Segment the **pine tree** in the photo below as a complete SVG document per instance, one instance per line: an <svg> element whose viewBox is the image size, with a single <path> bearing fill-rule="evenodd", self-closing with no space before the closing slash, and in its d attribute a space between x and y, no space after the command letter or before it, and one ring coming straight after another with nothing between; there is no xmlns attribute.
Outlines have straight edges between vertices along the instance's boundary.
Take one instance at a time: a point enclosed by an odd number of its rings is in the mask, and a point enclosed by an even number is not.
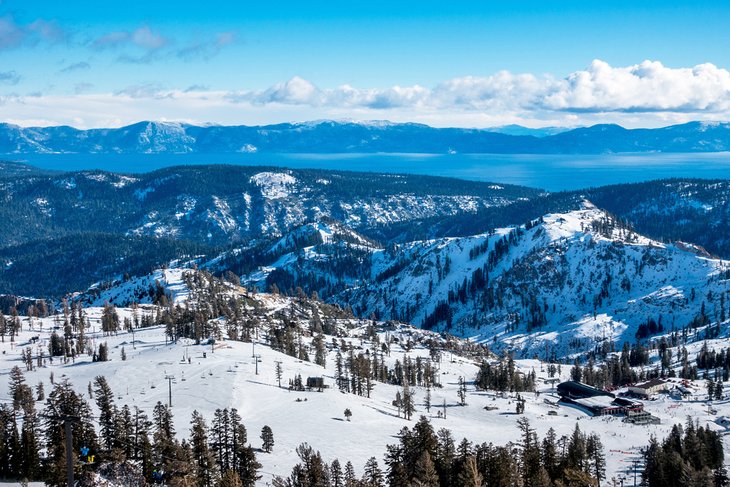
<svg viewBox="0 0 730 487"><path fill-rule="evenodd" d="M586 445L586 451L591 468L590 470L592 474L598 481L599 485L601 480L605 479L606 462L602 444L598 435L594 433L587 438Z"/></svg>
<svg viewBox="0 0 730 487"><path fill-rule="evenodd" d="M181 451L175 437L175 432L173 424L173 415L169 408L158 401L153 410L152 425L154 430L152 443L153 463L164 470L169 471L174 469L177 462L181 457L185 456L185 452Z"/></svg>
<svg viewBox="0 0 730 487"><path fill-rule="evenodd" d="M193 411L191 420L190 441L190 445L195 466L195 476L197 480L197 484L202 487L210 487L215 484L217 477L217 470L214 457L208 446L208 429L203 418L197 411Z"/></svg>
<svg viewBox="0 0 730 487"><path fill-rule="evenodd" d="M415 411L415 406L413 398L413 394L409 386L408 380L406 379L403 384L402 407L403 412L406 420L410 420L412 416Z"/></svg>
<svg viewBox="0 0 730 487"><path fill-rule="evenodd" d="M0 477L5 479L18 477L18 467L16 464L16 456L20 449L15 412L7 403L0 406Z"/></svg>
<svg viewBox="0 0 730 487"><path fill-rule="evenodd" d="M113 306L107 302L104 306L101 319L101 324L104 335L116 334L119 328L120 321L119 320L119 316L114 306Z"/></svg>
<svg viewBox="0 0 730 487"><path fill-rule="evenodd" d="M249 446L245 446L241 448L236 457L237 471L238 472L244 487L253 487L257 481L262 477L258 475L258 472L262 466L258 461L255 455L253 448Z"/></svg>
<svg viewBox="0 0 730 487"><path fill-rule="evenodd" d="M75 392L67 378L55 385L46 402L47 406L44 414L46 418L44 425L47 457L45 472L47 485L54 487L61 487L66 485L65 448L65 433L63 415L75 416L80 419L73 424L73 446L74 452L78 452L82 446L88 448L91 452L98 451L97 438L92 421L93 417L91 409L83 397Z"/></svg>
<svg viewBox="0 0 730 487"><path fill-rule="evenodd" d="M585 437L581 432L577 423L576 425L573 434L570 439L568 446L567 458L566 459L568 467L577 470L584 470L584 466L586 458L586 444Z"/></svg>
<svg viewBox="0 0 730 487"><path fill-rule="evenodd" d="M134 429L134 425L132 415L129 406L125 404L117 413L114 420L114 428L115 434L114 449L119 452L123 452L125 458L132 458L134 454L134 445L133 441Z"/></svg>
<svg viewBox="0 0 730 487"><path fill-rule="evenodd" d="M276 361L276 366L275 370L276 378L278 382L278 387L281 388L281 380L283 376L283 372L282 363L281 361Z"/></svg>
<svg viewBox="0 0 730 487"><path fill-rule="evenodd" d="M459 380L458 393L459 403L462 407L466 405L466 383L463 377L459 375Z"/></svg>
<svg viewBox="0 0 730 487"><path fill-rule="evenodd" d="M428 413L430 413L431 403L431 394L430 381L427 385L424 400L424 404Z"/></svg>
<svg viewBox="0 0 730 487"><path fill-rule="evenodd" d="M214 416L212 424L211 439L211 447L216 456L217 462L221 471L224 472L231 469L235 469L233 465L233 454L231 446L231 429L229 413L228 409L219 409L214 412Z"/></svg>
<svg viewBox="0 0 730 487"><path fill-rule="evenodd" d="M20 447L19 452L20 462L15 462L19 467L19 477L34 480L39 478L41 470L40 450L41 446L39 438L39 423L33 403L31 402L25 405L22 420L22 424L20 434Z"/></svg>
<svg viewBox="0 0 730 487"><path fill-rule="evenodd" d="M375 457L371 457L366 463L364 467L363 484L368 487L383 487L383 474L378 465L378 463Z"/></svg>
<svg viewBox="0 0 730 487"><path fill-rule="evenodd" d="M273 433L271 429L267 424L262 429L261 433L262 445L262 450L267 453L270 453L273 449L274 444L274 440Z"/></svg>
<svg viewBox="0 0 730 487"><path fill-rule="evenodd" d="M558 477L559 469L559 461L556 437L556 433L551 426L542 442L541 457L542 455L542 463L547 471L551 479L555 479Z"/></svg>
<svg viewBox="0 0 730 487"><path fill-rule="evenodd" d="M342 469L340 463L338 459L334 459L331 464L330 469L330 475L331 487L344 487L344 481Z"/></svg>
<svg viewBox="0 0 730 487"><path fill-rule="evenodd" d="M399 389L397 392L396 390L396 395L394 400L392 404L397 407L398 413L398 417L400 417L400 415L403 405L403 401L402 397L401 392Z"/></svg>
<svg viewBox="0 0 730 487"><path fill-rule="evenodd" d="M97 355L96 360L100 362L105 362L109 360L108 355L108 347L107 343L101 343L98 348L98 352Z"/></svg>
<svg viewBox="0 0 730 487"><path fill-rule="evenodd" d="M346 464L344 477L345 481L345 487L353 487L355 484L357 479L356 478L354 468L351 462L349 460Z"/></svg>
<svg viewBox="0 0 730 487"><path fill-rule="evenodd" d="M415 465L414 480L414 484L423 487L439 487L439 478L437 473L431 456L427 450L423 450Z"/></svg>
<svg viewBox="0 0 730 487"><path fill-rule="evenodd" d="M94 380L94 393L97 406L99 410L99 414L100 434L103 446L107 449L111 449L115 446L116 436L115 423L116 409L113 398L113 394L109 385L104 376L97 376Z"/></svg>
<svg viewBox="0 0 730 487"><path fill-rule="evenodd" d="M10 372L9 383L10 395L13 401L13 406L14 410L24 409L33 403L32 389L26 384L24 375L20 367L14 366Z"/></svg>
<svg viewBox="0 0 730 487"><path fill-rule="evenodd" d="M458 467L456 460L456 451L455 442L450 431L445 428L441 428L438 432L438 443L436 452L432 457L442 485L450 485L453 479L457 475L456 470Z"/></svg>
<svg viewBox="0 0 730 487"><path fill-rule="evenodd" d="M313 343L315 350L315 363L325 368L326 364L326 354L327 352L325 344L324 336L320 333L314 338Z"/></svg>
<svg viewBox="0 0 730 487"><path fill-rule="evenodd" d="M239 470L242 456L242 452L246 449L247 437L247 431L240 416L235 408L231 408L229 416L230 422L230 434L229 449L232 456L232 464L235 470Z"/></svg>
<svg viewBox="0 0 730 487"><path fill-rule="evenodd" d="M387 477L389 486L402 485L406 485L409 483L408 474L405 467L405 461L403 448L398 445L386 445L385 463L387 468Z"/></svg>
<svg viewBox="0 0 730 487"><path fill-rule="evenodd" d="M485 487L485 483L483 477L479 471L475 456L470 455L467 456L462 469L459 474L458 479L458 484L462 487Z"/></svg>
<svg viewBox="0 0 730 487"><path fill-rule="evenodd" d="M245 487L239 475L236 471L232 470L227 470L223 475L219 483L218 482L218 487Z"/></svg>
<svg viewBox="0 0 730 487"><path fill-rule="evenodd" d="M5 340L5 335L7 334L8 330L7 322L5 317L3 313L0 313L0 338L4 344Z"/></svg>
<svg viewBox="0 0 730 487"><path fill-rule="evenodd" d="M315 452L307 443L303 443L295 449L302 463L295 466L292 471L291 480L293 485L302 486L325 486L329 485L329 476L328 467L324 462L319 452Z"/></svg>
<svg viewBox="0 0 730 487"><path fill-rule="evenodd" d="M525 418L519 418L517 424L522 434L521 439L522 452L521 461L523 478L525 485L534 485L539 477L540 473L540 449L536 433L531 427L529 421Z"/></svg>

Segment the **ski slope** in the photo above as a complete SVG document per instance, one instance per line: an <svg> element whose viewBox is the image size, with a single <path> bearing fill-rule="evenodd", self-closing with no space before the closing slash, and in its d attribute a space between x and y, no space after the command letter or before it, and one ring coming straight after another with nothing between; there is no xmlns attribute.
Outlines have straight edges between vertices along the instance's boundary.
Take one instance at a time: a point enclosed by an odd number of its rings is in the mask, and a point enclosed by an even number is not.
<svg viewBox="0 0 730 487"><path fill-rule="evenodd" d="M469 383L466 406L457 406L457 388L460 375L472 382L479 367L472 360L442 352L438 375L442 388L433 388L431 412L425 411L423 388L414 386L417 410L411 422L399 417L392 402L399 387L377 382L370 398L338 392L334 382L335 349L328 352L326 368L275 351L263 343L263 335L256 344L221 340L213 345L195 345L189 340L167 343L163 327L152 327L105 337L99 332L101 308L87 308L92 330L86 334L96 342L107 342L110 347L110 361L93 363L88 356L77 357L74 363L62 364L59 358L41 368L25 373L29 386L43 381L47 395L51 391L50 374L57 381L68 378L78 391L84 393L95 376L105 375L114 391L117 405L138 406L150 415L157 401L167 403L170 391L178 438L188 437L188 421L194 409L201 412L210 425L215 408L238 408L247 428L249 442L255 447L261 447L260 430L266 424L272 428L275 440L274 452L256 454L263 465L260 485L268 485L273 475L287 475L298 459L294 449L304 441L321 452L325 460L351 460L359 473L369 457L375 456L384 468L382 458L387 444L396 443L398 431L405 426L412 427L421 414L429 418L435 429L448 428L456 440L466 437L472 442L502 444L518 440L514 397L476 389ZM659 400L646 402L646 409L662 419L662 425L636 426L622 423L620 418L591 418L578 409L564 406L557 408L558 416L547 416L554 407L544 400L558 401L544 381L547 377L545 365L536 360L518 360L517 365L522 372L536 371L541 395L526 392L526 416L541 437L553 426L558 436L570 434L577 423L584 432L597 432L603 441L608 463L607 477L625 475L651 434L663 438L674 423L684 423L688 415L705 424L730 413L728 401L713 404L718 414L710 414L700 391L690 401L676 401L662 396ZM12 344L6 336L0 350L0 402L10 402L7 385L9 368L17 365L24 369L19 353L26 346L45 347L54 324L54 318L34 319L32 326L24 317L23 330ZM285 386L298 373L303 377L322 376L330 387L322 391L293 392ZM429 358L429 348L417 344L408 350L394 343L386 360L391 364L407 356ZM381 342L395 335L403 345L409 338L415 342L429 332L406 327L380 333ZM353 328L346 339L358 352L367 350L371 344L364 337L364 327ZM275 370L277 361L282 362L283 374L282 387L278 387ZM272 310L286 298L261 296L271 301ZM352 411L351 421L346 421L343 414L346 407ZM34 335L41 337L38 344L30 345L28 341ZM121 317L130 316L131 309L119 309ZM261 356L257 374L253 353ZM141 307L141 313L152 313L153 307ZM563 379L567 378L569 366L562 366ZM126 362L120 359L122 346L127 354ZM169 390L166 375L175 377ZM438 417L445 403L446 418ZM697 390L702 391L704 386L698 381ZM488 412L484 406L497 407Z"/></svg>

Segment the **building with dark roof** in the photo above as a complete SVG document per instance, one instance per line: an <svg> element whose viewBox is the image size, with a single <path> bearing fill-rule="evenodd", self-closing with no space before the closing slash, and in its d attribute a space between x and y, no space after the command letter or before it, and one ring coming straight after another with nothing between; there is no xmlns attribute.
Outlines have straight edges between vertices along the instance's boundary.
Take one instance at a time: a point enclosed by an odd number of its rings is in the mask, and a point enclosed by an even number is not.
<svg viewBox="0 0 730 487"><path fill-rule="evenodd" d="M576 398L587 398L601 396L616 397L612 393L599 389L577 381L567 381L559 384L557 387L557 392L561 397Z"/></svg>
<svg viewBox="0 0 730 487"><path fill-rule="evenodd" d="M567 381L558 385L558 393L561 397L560 402L577 406L594 416L615 415L634 413L643 411L643 404L639 402L623 398L618 398L613 394L576 381Z"/></svg>

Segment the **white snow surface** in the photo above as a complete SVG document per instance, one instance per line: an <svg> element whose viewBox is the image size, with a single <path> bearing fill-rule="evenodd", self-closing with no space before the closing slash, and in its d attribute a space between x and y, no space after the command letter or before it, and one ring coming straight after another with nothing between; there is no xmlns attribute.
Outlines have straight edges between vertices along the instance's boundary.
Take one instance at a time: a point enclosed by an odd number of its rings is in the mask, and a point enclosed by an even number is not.
<svg viewBox="0 0 730 487"><path fill-rule="evenodd" d="M360 474L367 459L375 455L382 468L386 444L396 443L399 430L405 426L412 427L419 415L425 415L436 429L449 428L458 442L463 436L474 442L489 442L500 445L519 440L514 396L478 390L469 384L466 407L457 405L457 389L460 376L472 381L478 368L473 360L444 353L440 362L435 363L442 388L433 388L431 412L423 404L424 388L414 387L418 412L410 422L400 417L391 402L400 388L377 382L370 398L339 392L334 385L335 350L330 347L325 368L272 350L260 340L256 345L223 339L214 345L194 345L190 339L168 344L161 326L104 336L100 332L101 307L86 308L93 329L87 335L95 344L107 342L111 351L111 361L93 363L88 356L80 356L73 363L63 364L57 359L41 368L25 373L28 384L34 385L42 381L49 392L51 371L57 381L68 378L81 393L97 375L104 375L110 383L118 405L138 406L150 415L156 403L168 401L168 384L164 377L172 374L172 409L179 438L188 437L190 416L194 410L201 412L209 424L216 408L235 407L242 416L251 445L258 448L261 428L268 424L274 432L275 444L272 454L257 453L263 465L260 485L267 485L274 475L287 475L298 459L294 449L304 441L321 452L325 460L351 460ZM715 414L709 412L700 392L683 401L661 395L657 401L645 401L646 409L661 419L661 425L638 426L622 423L620 418L588 416L579 409L548 404L557 400L546 380L545 364L535 360L519 360L516 365L521 372L536 371L541 395L526 393L526 417L542 438L551 426L559 435L569 435L577 423L584 432L600 434L609 465L608 478L628 472L631 460L639 457L639 449L647 445L650 434L663 438L675 423L684 423L688 416L714 428L717 417L730 415L730 403L726 400L714 402ZM7 370L20 362L20 352L26 347L46 347L50 331L54 324L53 318L24 320L23 330L12 344L8 339L0 345L0 366L5 373L0 375L0 401L9 402ZM401 344L393 344L387 360L390 364L405 357L429 359L429 350L419 344L408 350L399 345L428 333L407 327L380 333L381 340L396 336ZM328 388L323 391L294 392L287 389L285 384L295 375L324 377ZM372 345L363 335L363 328L355 328L345 340L362 352ZM273 310L288 306L288 299L258 294L261 303ZM275 370L277 360L281 362L284 370L283 387L278 387ZM254 347L261 359L257 376L252 355ZM352 421L346 421L342 412L347 408L352 411ZM36 346L27 340L36 334L42 338ZM446 406L446 419L437 416L444 402ZM119 309L121 317L130 317L131 309ZM154 313L154 307L143 306L140 313ZM562 378L567 379L569 367L563 366ZM123 347L127 356L126 362L119 358ZM695 388L702 392L704 386L698 381ZM552 410L558 411L557 417L547 415ZM725 449L728 453L728 441L724 436ZM725 345L717 340L710 345ZM485 406L497 408L487 412Z"/></svg>
<svg viewBox="0 0 730 487"><path fill-rule="evenodd" d="M547 215L537 224L525 230L509 244L506 252L488 271L490 286L501 285L501 306L485 311L480 295L468 294L466 302L452 302L452 327L442 322L435 328L484 341L497 348L512 348L519 356L528 357L544 352L547 344L561 357L589 350L601 341L634 342L637 328L649 319L662 320L665 329L680 328L697 316L703 301L714 313L721 305L720 296L730 285L726 276L730 268L730 262L710 257L698 247L682 243L666 244L618 227L603 231L593 228L608 218L605 213L586 201L581 210ZM488 265L490 252L506 237L515 233L515 228L502 228L488 234L411 242L398 245L395 252L364 244L358 248L369 255L371 270L369 278L362 282L350 277L339 278L327 272L327 259L332 259L333 249L318 245L299 252L293 249L262 269L242 278L244 282L264 288L266 276L276 268L284 269L294 275L310 273L329 281L342 280L348 289L328 298L343 305L350 303L360 316L378 313L385 318L400 319L419 325L451 292L455 292L480 269ZM534 296L545 317L545 324L528 330L525 300ZM487 250L470 258L470 250L484 245ZM377 277L399 266L399 271L385 279ZM517 315L520 326L511 327ZM275 247L280 251L287 248L280 243ZM279 242L289 241L289 234ZM603 285L605 296L599 295Z"/></svg>
<svg viewBox="0 0 730 487"><path fill-rule="evenodd" d="M290 193L290 187L297 182L296 178L287 173L279 172L261 172L251 177L250 180L259 187L263 196L268 199L279 199L287 197Z"/></svg>

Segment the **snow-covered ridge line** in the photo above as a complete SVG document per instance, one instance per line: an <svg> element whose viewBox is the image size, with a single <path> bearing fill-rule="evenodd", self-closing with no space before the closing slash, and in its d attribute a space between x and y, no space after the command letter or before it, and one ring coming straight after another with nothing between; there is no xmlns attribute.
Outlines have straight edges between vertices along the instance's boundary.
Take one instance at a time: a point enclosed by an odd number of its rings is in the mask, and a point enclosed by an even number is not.
<svg viewBox="0 0 730 487"><path fill-rule="evenodd" d="M666 244L643 236L585 200L582 209L564 213L549 214L527 226L498 229L489 234L411 242L383 249L354 247L339 256L324 243L282 255L274 262L256 272L242 277L244 282L265 289L282 276L341 305L350 305L358 315L397 319L486 341L494 346L512 348L526 356L548 348L560 357L587 350L600 340L633 342L639 326L651 319L671 321L669 326L683 327L699 314L703 305L719 310L721 296L727 292L730 275L730 262L711 258L697 247L681 243ZM357 258L365 268L345 270L344 275L332 273L348 259Z"/></svg>

